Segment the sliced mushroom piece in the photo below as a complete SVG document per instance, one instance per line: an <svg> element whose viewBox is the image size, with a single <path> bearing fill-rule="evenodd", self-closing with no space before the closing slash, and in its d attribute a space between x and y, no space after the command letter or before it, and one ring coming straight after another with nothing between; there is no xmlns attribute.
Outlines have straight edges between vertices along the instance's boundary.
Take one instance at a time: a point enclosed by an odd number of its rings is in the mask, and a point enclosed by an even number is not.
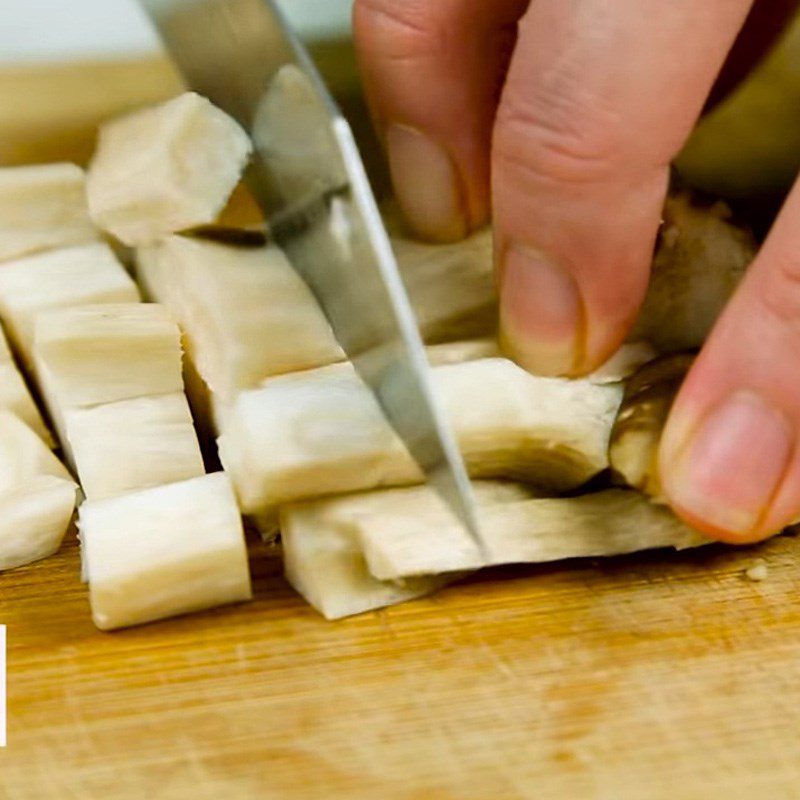
<svg viewBox="0 0 800 800"><path fill-rule="evenodd" d="M232 406L220 414L219 457L234 481L244 512L255 514L284 503L325 495L423 482L420 471L382 413L374 397L348 363L266 380L259 389L241 393ZM608 436L624 390L617 384L597 385L590 381L535 377L504 358L490 358L432 368L433 382L444 404L471 475L477 478L504 478L528 481L554 492L573 490L607 467Z"/></svg>
<svg viewBox="0 0 800 800"><path fill-rule="evenodd" d="M319 520L298 509L289 526L282 529L284 566L286 578L296 591L329 620L333 620L400 603L432 593L452 581L451 577L430 577L407 581L401 584L376 580L368 573L360 547L346 527L317 525Z"/></svg>
<svg viewBox="0 0 800 800"><path fill-rule="evenodd" d="M30 427L9 411L0 408L0 490L6 489L35 477L45 475L59 478L72 482L71 475L58 458L36 434Z"/></svg>
<svg viewBox="0 0 800 800"><path fill-rule="evenodd" d="M92 615L97 628L109 630L252 598L251 584L241 519L229 481L223 473L216 473L185 481L129 493L111 499L84 502L79 513L80 538L89 582Z"/></svg>
<svg viewBox="0 0 800 800"><path fill-rule="evenodd" d="M225 401L225 396L218 393L212 394L207 384L199 374L189 352L190 348L187 342L184 348L184 379L195 416L201 430L207 433L222 430L219 421L226 413L230 403ZM497 339L491 338L478 338L432 345L425 347L429 364L434 367L459 364L484 359L502 357ZM620 349L609 361L587 377L588 382L599 384L620 383L643 364L655 358L656 352L647 342L623 344Z"/></svg>
<svg viewBox="0 0 800 800"><path fill-rule="evenodd" d="M343 361L346 357L312 294L278 248L239 246L183 236L172 236L137 250L137 278L148 297L171 308L185 332L189 356L217 399L227 403L239 390L251 388L266 378ZM492 278L491 233L485 232L457 245L436 246L404 240L395 241L400 268L408 287L424 340L435 342L453 341L494 333L496 316L496 296Z"/></svg>
<svg viewBox="0 0 800 800"><path fill-rule="evenodd" d="M38 372L46 377L51 398L61 411L146 396L183 392L180 334L178 327L167 310L156 304L132 303L112 303L53 310L40 313L36 320L34 352Z"/></svg>
<svg viewBox="0 0 800 800"><path fill-rule="evenodd" d="M115 303L44 311L37 316L33 352L36 379L67 459L72 466L78 468L67 431L66 418L69 410L149 396L183 392L179 329L164 308L153 304L131 303Z"/></svg>
<svg viewBox="0 0 800 800"><path fill-rule="evenodd" d="M179 236L172 236L150 247L140 248L137 254L138 278L151 296L171 308L185 335L188 354L199 374L220 402L230 402L238 391L256 386L266 378L343 361L345 355L310 290L291 266L281 250L273 246L252 248L227 245Z"/></svg>
<svg viewBox="0 0 800 800"><path fill-rule="evenodd" d="M408 452L387 422L374 398L348 362L295 374L271 378L260 388L240 393L231 407L215 409L221 433L218 439L219 455L224 468L231 476L243 511L248 514L261 514L283 503L316 496L371 488L382 485L400 485L422 481L422 476Z"/></svg>
<svg viewBox="0 0 800 800"><path fill-rule="evenodd" d="M64 413L66 434L83 490L88 500L101 500L131 491L177 482L204 475L205 468L187 400L183 392L121 401L79 409L69 409Z"/></svg>
<svg viewBox="0 0 800 800"><path fill-rule="evenodd" d="M71 522L76 500L76 485L69 473L44 442L23 422L6 410L0 410L0 570L11 569L51 555L57 550Z"/></svg>
<svg viewBox="0 0 800 800"><path fill-rule="evenodd" d="M76 499L76 485L71 481L49 475L41 475L0 492L0 571L19 567L50 556L58 550L72 520Z"/></svg>
<svg viewBox="0 0 800 800"><path fill-rule="evenodd" d="M54 442L49 430L46 425L26 383L16 364L8 347L2 328L0 326L0 409L6 409L15 415L24 422L49 446L53 446Z"/></svg>
<svg viewBox="0 0 800 800"><path fill-rule="evenodd" d="M423 337L427 342L436 343L492 335L496 332L498 303L493 268L493 235L489 227L458 243L445 245L429 244L403 238L393 238L392 244Z"/></svg>
<svg viewBox="0 0 800 800"><path fill-rule="evenodd" d="M140 297L137 287L106 243L92 243L42 253L0 264L0 313L12 344L26 368L31 368L34 327L37 315L44 310L90 304L139 302Z"/></svg>
<svg viewBox="0 0 800 800"><path fill-rule="evenodd" d="M611 435L609 450L609 459L612 468L626 484L643 492L658 500L662 498L657 459L658 447L664 426L676 395L694 359L694 354L678 354L659 358L640 368L627 382L623 399Z"/></svg>
<svg viewBox="0 0 800 800"><path fill-rule="evenodd" d="M238 123L201 96L188 92L162 104L137 111L101 126L97 148L87 177L87 191L90 213L96 224L130 246L151 243L166 235L214 222L239 180L252 148L249 138Z"/></svg>
<svg viewBox="0 0 800 800"><path fill-rule="evenodd" d="M756 244L751 232L732 224L728 207L718 202L711 206L699 204L688 191L670 195L666 203L660 243L653 261L649 290L630 338L650 341L660 352L669 353L698 348L702 345L720 313L734 292L756 251Z"/></svg>
<svg viewBox="0 0 800 800"><path fill-rule="evenodd" d="M577 557L609 556L665 547L680 549L704 545L709 541L685 525L667 509L653 504L641 494L627 490L609 490L601 492L568 498L537 498L507 503L479 504L479 521L488 556L483 555L435 494L430 492L413 505L376 505L363 514L352 513L350 522L362 549L370 575L385 581L471 570L503 564L548 562Z"/></svg>
<svg viewBox="0 0 800 800"><path fill-rule="evenodd" d="M19 258L39 251L97 240L100 234L90 220L87 208L84 171L76 165L68 163L49 164L0 168L0 261Z"/></svg>
<svg viewBox="0 0 800 800"><path fill-rule="evenodd" d="M315 501L283 508L280 515L285 571L288 580L301 595L328 619L337 619L413 599L434 592L459 576L430 576L401 582L377 580L368 572L363 554L354 534L351 521L359 515L379 513L382 508L386 514L406 513L428 499L430 492L426 487L414 487ZM479 502L509 502L530 496L529 490L519 485L475 481L474 488Z"/></svg>

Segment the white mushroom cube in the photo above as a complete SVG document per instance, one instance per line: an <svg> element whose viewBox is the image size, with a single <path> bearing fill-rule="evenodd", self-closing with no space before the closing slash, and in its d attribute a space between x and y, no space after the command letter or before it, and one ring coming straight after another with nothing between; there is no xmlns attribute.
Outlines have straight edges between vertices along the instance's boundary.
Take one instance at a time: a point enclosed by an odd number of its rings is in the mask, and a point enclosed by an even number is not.
<svg viewBox="0 0 800 800"><path fill-rule="evenodd" d="M105 630L129 626L193 611L250 599L251 587L242 523L230 483L222 472L186 481L144 490L101 501L87 501L80 509L79 528L90 587L90 599L95 625Z"/></svg>
<svg viewBox="0 0 800 800"><path fill-rule="evenodd" d="M29 367L31 363L31 351L36 316L44 310L89 304L135 302L139 300L139 290L109 246L102 242L55 250L0 264L0 314L14 346Z"/></svg>
<svg viewBox="0 0 800 800"><path fill-rule="evenodd" d="M0 571L15 568L48 557L57 551L68 529L73 515L76 498L76 485L70 481L46 475L34 478L0 493Z"/></svg>
<svg viewBox="0 0 800 800"><path fill-rule="evenodd" d="M41 313L37 319L35 345L37 370L45 386L49 404L57 406L62 414L66 408L77 408L146 396L182 392L180 331L168 311L159 305L138 303L85 306Z"/></svg>
<svg viewBox="0 0 800 800"><path fill-rule="evenodd" d="M202 456L185 394L175 394L144 397L80 409L69 409L64 414L66 434L84 493L89 500L101 500L127 492L202 476L205 472Z"/></svg>
<svg viewBox="0 0 800 800"><path fill-rule="evenodd" d="M76 500L76 486L67 470L37 435L19 419L6 410L0 410L0 570L11 569L51 555L57 550L70 524Z"/></svg>
<svg viewBox="0 0 800 800"><path fill-rule="evenodd" d="M186 336L188 354L202 378L219 400L228 401L241 389L252 388L268 377L307 369L344 360L345 356L312 293L292 267L281 250L273 246L258 248L236 247L174 235L149 248L141 248L137 255L139 278L157 301L165 304L173 311Z"/></svg>
<svg viewBox="0 0 800 800"><path fill-rule="evenodd" d="M0 328L0 409L7 409L28 425L48 446L53 444L52 437L32 396L9 350L2 328Z"/></svg>
<svg viewBox="0 0 800 800"><path fill-rule="evenodd" d="M251 151L251 143L243 128L202 96L189 92L162 104L137 111L101 126L97 150L89 170L87 185L90 213L96 224L129 245L149 244L168 234L213 222L224 206L240 178Z"/></svg>
<svg viewBox="0 0 800 800"><path fill-rule="evenodd" d="M77 165L66 163L0 168L0 262L43 250L86 242L98 238L99 232L89 218L86 197L84 172Z"/></svg>
<svg viewBox="0 0 800 800"><path fill-rule="evenodd" d="M37 476L48 475L72 481L71 475L50 449L30 427L9 411L0 408L0 492Z"/></svg>

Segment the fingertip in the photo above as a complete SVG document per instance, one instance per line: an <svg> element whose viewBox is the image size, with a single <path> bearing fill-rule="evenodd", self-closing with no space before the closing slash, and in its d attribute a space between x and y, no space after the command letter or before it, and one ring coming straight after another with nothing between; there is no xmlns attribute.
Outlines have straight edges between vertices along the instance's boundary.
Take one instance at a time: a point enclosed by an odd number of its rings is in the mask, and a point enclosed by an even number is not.
<svg viewBox="0 0 800 800"><path fill-rule="evenodd" d="M572 375L583 361L584 343L584 310L578 287L573 276L538 252L519 244L510 244L501 255L500 276L500 338L502 348L512 359L531 372L544 375Z"/></svg>
<svg viewBox="0 0 800 800"><path fill-rule="evenodd" d="M736 533L716 525L696 515L690 510L671 503L670 507L675 514L690 527L712 541L735 546L745 546L755 544L769 538L780 531L763 532L759 531L751 531L743 533Z"/></svg>
<svg viewBox="0 0 800 800"><path fill-rule="evenodd" d="M738 390L720 398L708 408L695 410L684 400L666 426L659 454L659 471L663 491L673 510L693 527L712 538L732 544L747 544L762 540L778 532L782 526L774 521L773 501L784 481L793 459L796 434L787 416L767 398L749 390Z"/></svg>
<svg viewBox="0 0 800 800"><path fill-rule="evenodd" d="M391 124L386 133L386 143L390 169L397 199L409 226L418 237L430 241L443 243L457 241L466 237L470 230L467 208L466 193L455 161L443 146L419 130L407 125Z"/></svg>
<svg viewBox="0 0 800 800"><path fill-rule="evenodd" d="M469 0L439 0L435 3L397 0L357 0L354 12L354 36L367 100L387 154L398 202L414 235L433 242L457 241L488 222L490 214L489 155L498 88L502 83L510 52L508 31L514 29L529 0L497 0L492 3L476 3Z"/></svg>
<svg viewBox="0 0 800 800"><path fill-rule="evenodd" d="M532 373L551 376L578 377L589 373L606 363L621 346L636 311L638 295L632 292L623 296L616 304L616 314L605 314L602 308L591 309L585 295L585 290L576 276L536 249L519 243L511 243L498 254L498 279L500 286L500 341L502 350L512 359ZM632 312L627 316L619 314L624 304L630 305Z"/></svg>

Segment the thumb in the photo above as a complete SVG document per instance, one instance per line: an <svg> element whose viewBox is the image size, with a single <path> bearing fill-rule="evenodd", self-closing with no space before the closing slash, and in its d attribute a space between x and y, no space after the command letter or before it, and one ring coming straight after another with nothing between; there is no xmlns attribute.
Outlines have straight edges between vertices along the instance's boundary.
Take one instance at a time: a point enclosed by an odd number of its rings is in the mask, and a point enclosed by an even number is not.
<svg viewBox="0 0 800 800"><path fill-rule="evenodd" d="M800 512L800 451L797 446L800 429L800 202L800 188L796 184L769 237L730 304L723 313L678 396L662 439L659 460L664 491L675 510L698 528L722 540L738 543L760 540L789 524Z"/></svg>

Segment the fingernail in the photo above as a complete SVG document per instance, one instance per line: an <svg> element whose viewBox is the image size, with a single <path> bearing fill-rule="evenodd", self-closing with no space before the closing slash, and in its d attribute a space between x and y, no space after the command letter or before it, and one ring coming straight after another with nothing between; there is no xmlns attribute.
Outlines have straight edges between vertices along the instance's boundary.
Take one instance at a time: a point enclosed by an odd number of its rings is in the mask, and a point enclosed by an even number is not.
<svg viewBox="0 0 800 800"><path fill-rule="evenodd" d="M444 148L414 128L402 125L393 125L388 128L386 137L390 169L397 198L409 224L418 235L434 241L455 241L467 235L468 229L465 200L462 193L461 183L455 164Z"/></svg>
<svg viewBox="0 0 800 800"><path fill-rule="evenodd" d="M570 274L532 250L512 244L506 251L500 271L501 287L500 337L503 348L508 355L529 371L544 375L560 375L572 373L580 358L583 317L582 304L576 282Z"/></svg>
<svg viewBox="0 0 800 800"><path fill-rule="evenodd" d="M666 494L673 505L691 519L716 530L744 537L756 527L767 510L787 468L793 449L794 438L791 426L782 413L752 392L741 390L711 411L700 423L687 442L672 449L667 441L664 452L675 452L674 463L662 462L661 467Z"/></svg>

